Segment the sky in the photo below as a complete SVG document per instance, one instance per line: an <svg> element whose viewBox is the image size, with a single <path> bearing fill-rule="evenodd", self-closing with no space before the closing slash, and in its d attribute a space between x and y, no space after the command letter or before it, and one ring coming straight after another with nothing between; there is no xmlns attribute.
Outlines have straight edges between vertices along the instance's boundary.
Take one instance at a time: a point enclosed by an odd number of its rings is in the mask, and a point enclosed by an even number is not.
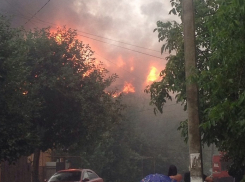
<svg viewBox="0 0 245 182"><path fill-rule="evenodd" d="M77 30L79 38L84 43L90 45L95 54L96 59L103 62L105 68L109 70L110 74L116 73L119 77L113 86L117 88L119 92L133 92L142 94L146 86L152 83L158 76L161 70L164 69L166 62L165 58L168 54L167 53L161 54L160 50L163 43L158 41L157 32L153 33L157 21L170 21L177 18L168 14L171 8L169 0L125 0L121 1L111 0L0 0L0 13L14 17L12 21L14 27L24 26L28 30L38 27L39 28L49 27L53 28L65 26ZM125 89L125 86L130 86L132 89Z"/></svg>

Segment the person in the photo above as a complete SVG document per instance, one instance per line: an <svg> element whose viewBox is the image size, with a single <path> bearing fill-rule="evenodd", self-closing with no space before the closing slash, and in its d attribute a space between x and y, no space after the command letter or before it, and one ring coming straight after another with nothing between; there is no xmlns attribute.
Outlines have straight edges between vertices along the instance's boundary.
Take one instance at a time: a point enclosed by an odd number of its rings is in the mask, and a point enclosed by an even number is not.
<svg viewBox="0 0 245 182"><path fill-rule="evenodd" d="M184 182L190 182L190 171L189 171L185 173L184 176ZM203 175L203 181L209 182L213 182L213 179L211 177L207 176L204 174Z"/></svg>
<svg viewBox="0 0 245 182"><path fill-rule="evenodd" d="M243 177L245 174L245 172L244 167L240 169L237 169L231 168L228 170L228 174L234 178L234 182L238 182L242 181Z"/></svg>
<svg viewBox="0 0 245 182"><path fill-rule="evenodd" d="M169 168L168 172L168 176L172 179L176 180L178 182L182 180L182 175L177 173L177 167L174 165L170 165Z"/></svg>
<svg viewBox="0 0 245 182"><path fill-rule="evenodd" d="M150 174L143 178L140 182L176 182L176 180L171 179L169 176L161 174L156 173L154 174Z"/></svg>

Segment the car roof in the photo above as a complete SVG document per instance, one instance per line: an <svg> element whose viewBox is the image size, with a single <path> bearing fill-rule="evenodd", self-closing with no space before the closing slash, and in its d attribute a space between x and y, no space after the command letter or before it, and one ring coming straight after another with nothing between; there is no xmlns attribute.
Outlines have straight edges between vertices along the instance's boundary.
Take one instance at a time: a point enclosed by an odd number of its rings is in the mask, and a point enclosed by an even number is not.
<svg viewBox="0 0 245 182"><path fill-rule="evenodd" d="M85 171L91 171L95 173L93 170L89 169L67 169L63 170L57 171L57 173L61 172L65 172L78 171L82 171L80 172Z"/></svg>
<svg viewBox="0 0 245 182"><path fill-rule="evenodd" d="M59 172L63 172L76 171L83 171L85 169L67 169L63 170L56 171Z"/></svg>

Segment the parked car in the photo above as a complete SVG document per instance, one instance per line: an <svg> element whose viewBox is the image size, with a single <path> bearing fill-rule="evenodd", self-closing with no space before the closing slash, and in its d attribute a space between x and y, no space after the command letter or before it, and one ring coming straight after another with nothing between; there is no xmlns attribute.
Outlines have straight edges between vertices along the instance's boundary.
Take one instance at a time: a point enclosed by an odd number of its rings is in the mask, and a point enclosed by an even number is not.
<svg viewBox="0 0 245 182"><path fill-rule="evenodd" d="M95 172L89 169L68 169L66 170L62 170L57 172L52 176L51 177L47 182L103 182L103 179L98 176Z"/></svg>

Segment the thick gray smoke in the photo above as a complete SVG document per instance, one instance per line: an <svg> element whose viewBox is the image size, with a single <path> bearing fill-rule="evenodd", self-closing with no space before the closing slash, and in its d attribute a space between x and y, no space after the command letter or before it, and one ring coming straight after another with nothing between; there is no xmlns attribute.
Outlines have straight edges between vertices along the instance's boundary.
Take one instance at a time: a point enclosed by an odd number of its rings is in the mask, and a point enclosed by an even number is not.
<svg viewBox="0 0 245 182"><path fill-rule="evenodd" d="M157 75L163 69L166 63L165 59L166 54L161 55L160 50L162 43L158 43L157 33L153 33L153 29L156 28L156 22L159 20L166 21L174 19L168 13L171 8L169 1L151 0L126 0L122 1L100 0L90 0L88 1L76 0L0 0L0 13L5 15L12 16L13 20L13 27L23 26L27 29L50 27L55 28L59 26L64 26L77 30L80 38L85 43L90 44L95 53L95 57L104 63L105 67L112 73L117 73L120 77L117 82L118 89L122 89L126 81L129 82L135 87L136 92L142 92L147 84L146 80L152 66L157 67ZM123 44L123 42L128 44Z"/></svg>

